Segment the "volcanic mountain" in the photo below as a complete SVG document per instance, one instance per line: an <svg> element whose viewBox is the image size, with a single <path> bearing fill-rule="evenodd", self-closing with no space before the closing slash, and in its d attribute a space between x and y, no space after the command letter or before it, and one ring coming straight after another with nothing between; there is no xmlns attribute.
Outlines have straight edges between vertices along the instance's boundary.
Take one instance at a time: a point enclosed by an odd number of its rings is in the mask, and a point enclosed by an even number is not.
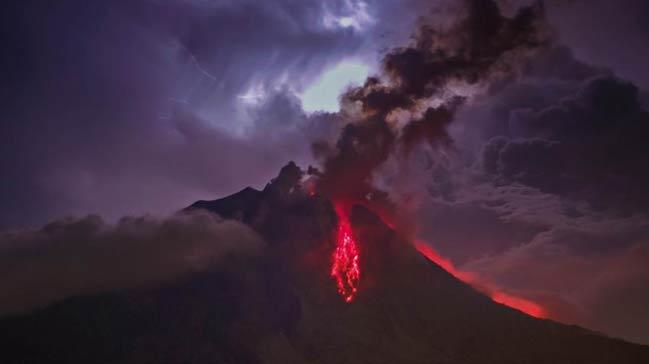
<svg viewBox="0 0 649 364"><path fill-rule="evenodd" d="M219 267L150 287L110 292L104 294L71 298L36 311L0 320L0 363L430 363L638 363L649 364L649 347L628 343L580 328L533 317L495 302L429 260L365 206L357 204L348 205L343 218L335 203L304 186L302 171L291 162L261 192L249 187L223 199L196 202L180 213L203 210L247 224L266 240L267 246L261 256L233 259L227 267ZM344 239L353 239L354 248L339 252L341 234ZM343 259L340 276L336 277L335 259ZM344 222L350 230L340 230ZM349 270L360 269L355 276Z"/></svg>

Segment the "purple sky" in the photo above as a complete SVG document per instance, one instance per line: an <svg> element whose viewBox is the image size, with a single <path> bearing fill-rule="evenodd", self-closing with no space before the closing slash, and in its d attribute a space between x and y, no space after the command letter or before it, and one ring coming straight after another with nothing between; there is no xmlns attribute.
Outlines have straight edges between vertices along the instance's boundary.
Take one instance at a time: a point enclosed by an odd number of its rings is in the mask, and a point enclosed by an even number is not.
<svg viewBox="0 0 649 364"><path fill-rule="evenodd" d="M336 98L349 83L362 83L367 75L378 72L385 51L408 43L421 15L440 24L452 20L456 11L441 0L300 0L125 0L121 1L65 0L50 2L28 0L3 4L0 19L2 47L0 94L0 229L32 228L65 216L102 215L109 223L127 215L167 215L197 200L221 197L248 186L261 187L290 159L303 166L314 163L310 144L315 140L336 140L341 124ZM546 1L552 44L529 60L519 75L475 92L449 128L457 153L441 156L424 147L415 151L406 171L387 162L374 181L398 199L408 202L418 221L419 234L460 267L483 275L503 288L545 304L555 318L649 345L649 194L648 99L649 79L649 5L643 0ZM531 1L511 0L500 2L505 13Z"/></svg>

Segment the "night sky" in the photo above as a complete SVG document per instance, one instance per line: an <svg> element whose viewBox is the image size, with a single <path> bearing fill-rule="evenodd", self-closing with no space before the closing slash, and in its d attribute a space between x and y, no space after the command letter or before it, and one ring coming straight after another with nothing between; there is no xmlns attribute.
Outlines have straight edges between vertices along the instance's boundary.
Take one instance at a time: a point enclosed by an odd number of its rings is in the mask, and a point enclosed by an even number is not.
<svg viewBox="0 0 649 364"><path fill-rule="evenodd" d="M491 19L461 23L467 16L466 2L442 0L74 0L42 1L26 0L1 4L0 128L0 230L0 263L11 268L0 279L0 292L25 285L36 294L0 302L0 314L39 305L71 294L124 286L130 273L112 273L111 259L120 254L130 257L125 264L146 272L140 279L163 279L185 265L159 252L162 245L172 255L185 251L171 236L199 229L205 238L192 248L192 267L202 265L222 252L207 242L220 239L250 250L261 244L251 231L237 224L212 226L209 216L190 221L170 215L195 201L225 196L249 186L261 189L291 159L305 169L312 164L324 173L322 189L336 196L384 191L399 215L408 217L410 231L462 269L506 292L539 303L552 319L649 345L649 47L649 2L642 0L549 0L541 10L534 1L503 0L481 10L503 21L505 31L490 37ZM105 284L96 289L74 275L76 259L96 262L91 276ZM98 251L79 238L88 229L108 230ZM43 251L16 259L12 252L26 244L44 245ZM367 128L360 120L379 118L388 130ZM533 4L535 13L519 16L519 8ZM40 281L45 275L56 278L44 291ZM460 63L452 54L468 55Z"/></svg>

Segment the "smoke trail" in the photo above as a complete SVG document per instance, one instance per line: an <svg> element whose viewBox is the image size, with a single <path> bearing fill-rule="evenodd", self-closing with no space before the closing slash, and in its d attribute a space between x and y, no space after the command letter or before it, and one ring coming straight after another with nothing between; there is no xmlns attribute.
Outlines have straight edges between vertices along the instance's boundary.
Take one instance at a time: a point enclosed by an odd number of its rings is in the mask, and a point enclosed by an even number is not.
<svg viewBox="0 0 649 364"><path fill-rule="evenodd" d="M396 48L386 54L382 63L382 75L368 78L364 85L349 90L341 96L342 114L348 121L334 146L319 142L313 144L315 157L322 160L323 171L319 175L319 191L335 199L358 200L382 194L371 183L372 175L391 156L398 154L402 159L407 156L415 145L425 142L436 148L452 146L452 141L447 132L447 127L453 120L456 112L467 99L457 89L484 87L494 80L513 76L524 59L548 41L543 20L542 7L538 5L522 8L511 18L503 16L494 0L464 0L456 19L450 26L443 28L424 23L419 28L409 46Z"/></svg>

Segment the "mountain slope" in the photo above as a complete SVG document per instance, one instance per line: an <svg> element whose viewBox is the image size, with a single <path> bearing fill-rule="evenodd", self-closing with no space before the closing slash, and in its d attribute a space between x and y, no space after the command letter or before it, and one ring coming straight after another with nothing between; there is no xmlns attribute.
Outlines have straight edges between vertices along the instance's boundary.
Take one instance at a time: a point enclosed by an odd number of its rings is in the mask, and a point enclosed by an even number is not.
<svg viewBox="0 0 649 364"><path fill-rule="evenodd" d="M206 209L227 218L242 220L260 233L268 241L268 248L261 257L233 258L228 264L157 286L96 296L72 298L39 311L0 320L1 363L459 363L649 363L649 348L605 337L580 328L537 319L495 303L429 261L363 206L353 206L349 218L360 244L361 276L358 293L352 303L347 303L339 296L330 274L336 216L330 202L322 196L311 196L300 189L301 171L290 163L263 191L247 189L224 199L198 202L187 209Z"/></svg>

